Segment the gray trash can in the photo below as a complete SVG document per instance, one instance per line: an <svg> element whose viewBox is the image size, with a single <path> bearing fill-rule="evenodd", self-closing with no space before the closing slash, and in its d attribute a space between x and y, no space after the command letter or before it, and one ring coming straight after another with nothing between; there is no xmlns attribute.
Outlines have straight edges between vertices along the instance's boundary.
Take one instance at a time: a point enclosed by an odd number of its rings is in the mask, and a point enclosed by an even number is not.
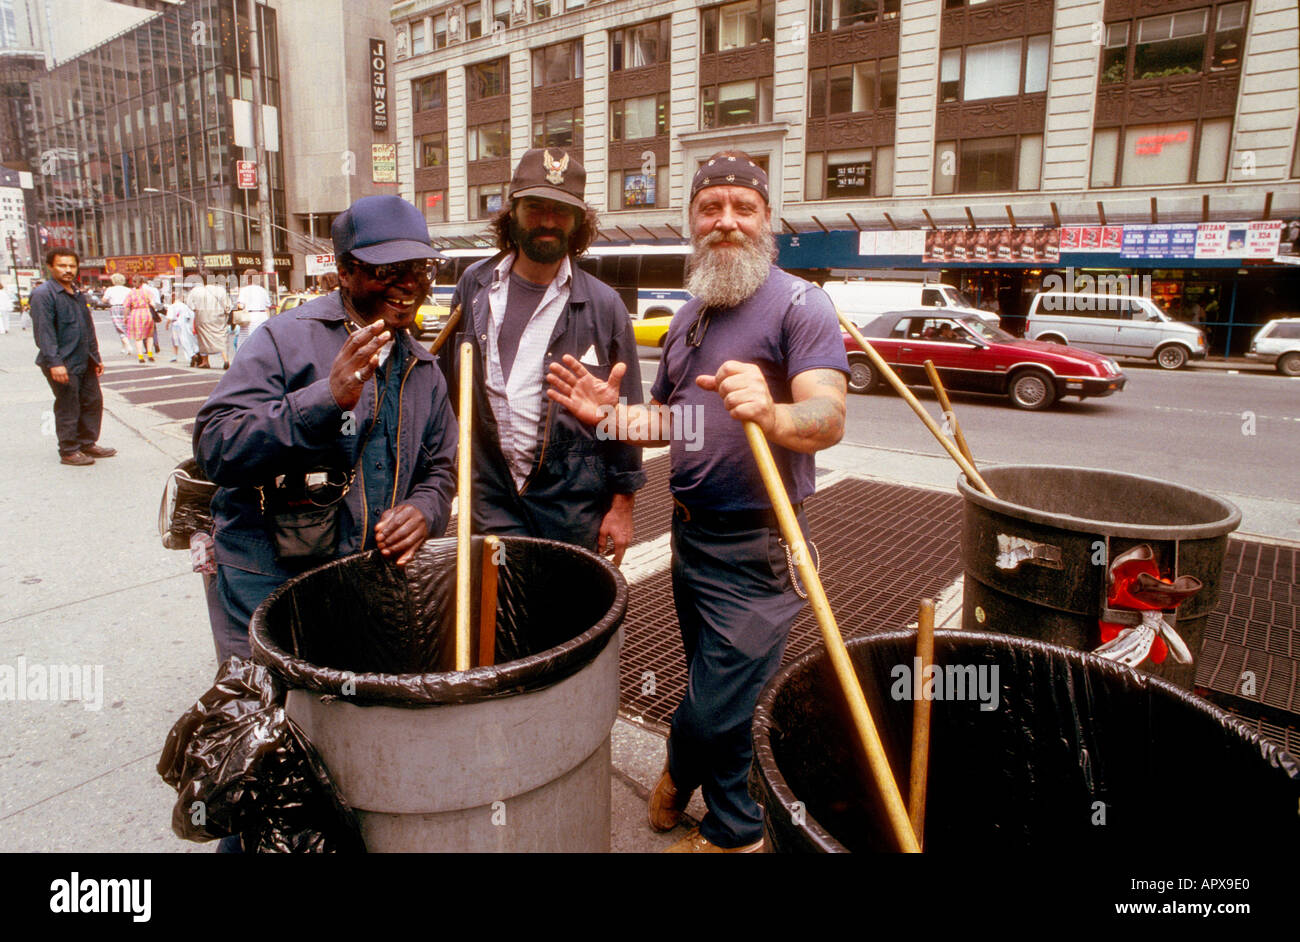
<svg viewBox="0 0 1300 942"><path fill-rule="evenodd" d="M946 631L935 634L935 664L945 670L933 701L924 851L968 855L1026 850L1071 855L1178 850L1232 854L1292 847L1300 836L1300 762L1229 715L1168 682L1077 650L1012 636L980 632ZM750 791L765 809L765 839L775 852L893 851L897 848L870 778L824 647L818 647L781 670L764 689L756 706ZM912 631L872 634L846 642L896 780L907 800L913 703L900 668L912 666L917 635Z"/></svg>
<svg viewBox="0 0 1300 942"><path fill-rule="evenodd" d="M286 709L320 753L345 800L356 810L367 848L372 851L504 851L515 852L608 851L610 834L610 732L618 707L618 657L627 598L626 582L610 563L591 552L553 541L506 537L499 574L495 666L452 673L456 541L429 541L403 572L374 552L347 557L295 578L271 595L255 612L250 629L254 659L269 666L289 687ZM479 575L476 571L472 594L477 635ZM482 540L474 538L473 559L481 559Z"/></svg>
<svg viewBox="0 0 1300 942"><path fill-rule="evenodd" d="M965 500L961 552L964 570L963 628L1014 634L1091 651L1102 644L1100 621L1128 618L1135 625L1138 614L1108 608L1107 565L1128 551L1148 544L1159 569L1169 577L1191 575L1202 581L1202 589L1165 616L1188 647L1194 662L1180 665L1171 655L1159 663L1147 658L1138 669L1192 689L1207 620L1217 604L1228 535L1240 525L1241 512L1227 500L1154 478L1109 471L1049 466L1006 466L981 472L998 498L990 498L959 477L958 488Z"/></svg>

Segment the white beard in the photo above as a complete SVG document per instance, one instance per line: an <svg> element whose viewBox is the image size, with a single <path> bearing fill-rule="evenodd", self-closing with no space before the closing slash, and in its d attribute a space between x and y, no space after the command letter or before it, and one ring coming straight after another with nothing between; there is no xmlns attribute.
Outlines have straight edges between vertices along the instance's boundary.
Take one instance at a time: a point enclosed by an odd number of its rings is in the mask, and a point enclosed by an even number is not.
<svg viewBox="0 0 1300 942"><path fill-rule="evenodd" d="M775 255L775 241L769 224L765 222L755 239L750 239L737 230L727 234L713 231L702 237L692 235L693 252L686 288L708 308L729 308L737 306L752 296L768 277L771 262ZM736 242L741 246L739 250L713 248L721 241Z"/></svg>

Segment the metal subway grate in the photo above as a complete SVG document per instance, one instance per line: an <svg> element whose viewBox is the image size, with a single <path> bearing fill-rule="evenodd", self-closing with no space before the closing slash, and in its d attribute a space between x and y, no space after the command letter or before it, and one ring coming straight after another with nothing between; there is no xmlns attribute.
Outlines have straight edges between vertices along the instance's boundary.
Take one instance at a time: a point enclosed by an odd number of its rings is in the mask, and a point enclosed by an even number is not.
<svg viewBox="0 0 1300 942"><path fill-rule="evenodd" d="M902 627L915 619L917 601L923 596L935 596L960 574L961 500L957 495L858 479L841 481L814 496L805 504L809 525L819 557L822 580L842 631L847 636ZM631 592L621 670L622 710L651 726L665 729L686 687L685 665L671 593L671 574L665 570L634 585ZM782 663L787 663L822 642L812 610L805 608L792 628ZM666 490L647 492L637 503L671 504Z"/></svg>
<svg viewBox="0 0 1300 942"><path fill-rule="evenodd" d="M1279 725L1260 718L1240 713L1234 710L1228 710L1234 717L1244 723L1248 728L1270 740L1285 750L1293 756L1300 757L1300 723L1292 722L1285 725Z"/></svg>
<svg viewBox="0 0 1300 942"><path fill-rule="evenodd" d="M638 491L633 513L635 543L650 542L668 532L671 526L672 502L669 493L670 456L665 453L642 462L647 480L645 486Z"/></svg>
<svg viewBox="0 0 1300 942"><path fill-rule="evenodd" d="M1300 604L1296 587L1300 550L1241 539L1231 539L1228 546L1219 604L1207 621L1204 644L1198 664L1196 687L1202 694L1220 706L1278 731L1300 724L1300 621L1296 615ZM1277 739L1265 728L1262 734Z"/></svg>

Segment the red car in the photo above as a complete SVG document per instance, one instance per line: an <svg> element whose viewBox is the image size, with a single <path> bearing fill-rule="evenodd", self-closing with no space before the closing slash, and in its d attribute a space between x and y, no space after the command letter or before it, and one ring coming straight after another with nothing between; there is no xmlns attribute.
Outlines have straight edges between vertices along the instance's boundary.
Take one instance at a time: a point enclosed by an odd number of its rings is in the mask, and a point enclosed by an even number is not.
<svg viewBox="0 0 1300 942"><path fill-rule="evenodd" d="M1127 377L1110 357L1064 345L1019 339L972 316L937 316L939 312L932 308L888 313L864 320L859 328L864 337L907 385L930 386L923 362L932 360L947 390L1009 396L1017 407L1029 410L1047 409L1059 397L1074 396L1081 398L1108 396L1123 388ZM847 332L843 334L851 372L849 390L859 393L869 393L883 382L874 364Z"/></svg>

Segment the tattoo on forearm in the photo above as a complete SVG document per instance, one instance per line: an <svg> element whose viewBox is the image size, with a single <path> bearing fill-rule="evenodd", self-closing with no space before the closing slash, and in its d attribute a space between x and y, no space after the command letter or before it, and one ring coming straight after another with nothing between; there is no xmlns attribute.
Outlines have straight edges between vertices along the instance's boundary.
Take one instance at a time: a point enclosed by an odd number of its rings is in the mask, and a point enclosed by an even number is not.
<svg viewBox="0 0 1300 942"><path fill-rule="evenodd" d="M797 434L802 437L817 437L835 433L840 419L840 410L836 403L826 398L818 397L792 405L790 414L793 426Z"/></svg>

